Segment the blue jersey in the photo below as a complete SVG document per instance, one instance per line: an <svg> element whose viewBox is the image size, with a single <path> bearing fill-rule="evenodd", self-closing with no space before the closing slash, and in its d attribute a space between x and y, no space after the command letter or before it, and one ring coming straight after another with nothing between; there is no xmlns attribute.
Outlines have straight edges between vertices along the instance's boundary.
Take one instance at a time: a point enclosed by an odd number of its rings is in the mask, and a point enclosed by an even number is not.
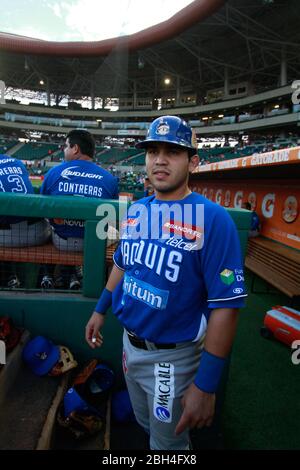
<svg viewBox="0 0 300 470"><path fill-rule="evenodd" d="M48 195L71 196L87 197L109 199L118 199L118 187L117 180L107 171L98 166L91 161L81 160L72 160L74 161L65 162L51 169L46 175L40 190L41 194ZM52 219L50 222L57 234L63 238L73 237L78 238L83 238L84 234L84 222L80 220L58 219Z"/></svg>
<svg viewBox="0 0 300 470"><path fill-rule="evenodd" d="M126 220L122 223L123 229L121 241L114 255L114 263L124 271L124 276L113 292L113 311L125 327L140 337L158 343L171 343L197 340L206 330L208 317L213 308L238 308L244 306L245 290L239 238L234 222L224 208L208 200L196 193L192 193L183 200L177 201L157 201L154 195L140 200L131 206ZM170 211L171 206L175 203L178 211ZM149 230L153 229L149 239L144 236ZM165 210L159 211L163 205Z"/></svg>
<svg viewBox="0 0 300 470"><path fill-rule="evenodd" d="M27 170L25 166L21 161L7 155L0 155L0 192L10 192L18 194L33 194L34 190L29 178ZM28 220L23 217L12 217L0 216L0 224L6 224L17 223L24 220Z"/></svg>

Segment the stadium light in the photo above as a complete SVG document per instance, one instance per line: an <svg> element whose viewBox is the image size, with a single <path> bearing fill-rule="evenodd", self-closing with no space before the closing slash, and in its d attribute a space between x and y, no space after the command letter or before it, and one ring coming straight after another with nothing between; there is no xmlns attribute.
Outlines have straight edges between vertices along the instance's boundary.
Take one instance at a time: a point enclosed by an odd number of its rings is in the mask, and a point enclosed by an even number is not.
<svg viewBox="0 0 300 470"><path fill-rule="evenodd" d="M25 56L24 65L24 69L26 72L30 70L30 68L26 57Z"/></svg>
<svg viewBox="0 0 300 470"><path fill-rule="evenodd" d="M140 56L138 56L138 67L139 69L143 69L145 65L145 63L144 59Z"/></svg>

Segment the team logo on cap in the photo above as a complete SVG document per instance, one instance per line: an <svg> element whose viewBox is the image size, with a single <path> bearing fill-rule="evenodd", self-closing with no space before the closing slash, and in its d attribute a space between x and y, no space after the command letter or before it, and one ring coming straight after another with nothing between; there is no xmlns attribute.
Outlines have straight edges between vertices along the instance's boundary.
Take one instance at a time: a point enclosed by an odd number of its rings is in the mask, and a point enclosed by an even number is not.
<svg viewBox="0 0 300 470"><path fill-rule="evenodd" d="M168 124L164 122L163 122L158 125L156 130L156 134L161 135L165 135L169 133L170 132L170 128Z"/></svg>

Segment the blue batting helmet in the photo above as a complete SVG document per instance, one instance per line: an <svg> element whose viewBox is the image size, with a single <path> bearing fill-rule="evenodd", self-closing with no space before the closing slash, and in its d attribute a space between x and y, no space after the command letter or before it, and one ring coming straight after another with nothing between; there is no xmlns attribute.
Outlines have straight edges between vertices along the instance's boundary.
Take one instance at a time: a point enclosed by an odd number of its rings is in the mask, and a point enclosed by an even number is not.
<svg viewBox="0 0 300 470"><path fill-rule="evenodd" d="M114 372L105 364L98 364L94 369L87 372L90 374L85 381L79 384L75 383L73 387L68 390L63 399L64 407L64 416L66 417L73 411L78 411L89 412L93 414L101 414L101 406L106 399L109 392L114 382Z"/></svg>
<svg viewBox="0 0 300 470"><path fill-rule="evenodd" d="M49 372L58 361L60 356L60 352L59 347L52 342L46 338L41 336L37 336L28 342L24 348L22 353L23 359L29 367L35 374L40 376L45 375Z"/></svg>
<svg viewBox="0 0 300 470"><path fill-rule="evenodd" d="M195 137L190 126L182 119L176 116L163 116L156 119L152 122L150 126L145 140L137 143L136 146L138 148L145 148L152 142L164 142L177 145L183 147L187 149L191 149L196 151L197 146Z"/></svg>

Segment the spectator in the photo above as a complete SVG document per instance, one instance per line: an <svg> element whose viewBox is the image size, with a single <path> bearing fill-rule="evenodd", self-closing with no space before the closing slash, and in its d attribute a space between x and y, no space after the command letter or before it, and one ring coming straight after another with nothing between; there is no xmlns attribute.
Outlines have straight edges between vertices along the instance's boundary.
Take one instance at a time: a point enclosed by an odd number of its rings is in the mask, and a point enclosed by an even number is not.
<svg viewBox="0 0 300 470"><path fill-rule="evenodd" d="M250 229L248 233L248 236L251 237L256 237L259 235L261 228L260 220L258 214L257 215L256 211L252 210L251 205L249 202L245 202L242 204L242 208L247 210L252 211L252 215Z"/></svg>
<svg viewBox="0 0 300 470"><path fill-rule="evenodd" d="M211 425L215 408L215 394L234 338L239 308L243 306L246 295L244 291L239 240L235 225L224 208L189 190L188 183L189 174L198 164L198 156L191 128L177 116L164 116L153 121L145 140L137 144L138 148L146 148L146 164L148 176L155 190L155 194L139 201L131 206L126 217L124 231L120 244L114 255L115 265L92 315L86 326L86 339L91 348L100 347L104 340L100 331L104 324L106 311L112 304L114 313L124 327L123 344L123 367L127 386L136 418L150 436L150 449L155 450L190 450L189 429ZM198 223L196 214L203 210L203 221ZM172 227L170 234L166 233L166 227ZM193 228L189 235L185 228Z"/></svg>
<svg viewBox="0 0 300 470"><path fill-rule="evenodd" d="M0 246L9 247L25 247L45 244L52 233L48 222L40 218L13 216L0 216ZM6 155L0 155L0 192L8 192L18 194L34 194L34 190L30 180L29 175L24 165L21 161ZM21 285L16 273L13 273L8 280L8 287L15 288Z"/></svg>
<svg viewBox="0 0 300 470"><path fill-rule="evenodd" d="M91 197L95 198L114 199L118 199L118 187L117 180L107 171L98 166L93 162L95 151L95 143L93 137L88 131L75 129L71 131L67 136L64 148L64 153L65 161L57 166L52 168L45 176L44 182L41 187L41 194L63 196ZM53 230L52 236L54 245L60 250L73 251L77 252L83 251L84 223L82 220L56 219L50 219ZM78 268L70 278L70 288L80 288L80 283L78 277ZM54 280L50 279L50 284Z"/></svg>
<svg viewBox="0 0 300 470"><path fill-rule="evenodd" d="M154 193L154 189L151 183L150 182L148 177L145 178L144 187L144 197L146 197L152 195Z"/></svg>

